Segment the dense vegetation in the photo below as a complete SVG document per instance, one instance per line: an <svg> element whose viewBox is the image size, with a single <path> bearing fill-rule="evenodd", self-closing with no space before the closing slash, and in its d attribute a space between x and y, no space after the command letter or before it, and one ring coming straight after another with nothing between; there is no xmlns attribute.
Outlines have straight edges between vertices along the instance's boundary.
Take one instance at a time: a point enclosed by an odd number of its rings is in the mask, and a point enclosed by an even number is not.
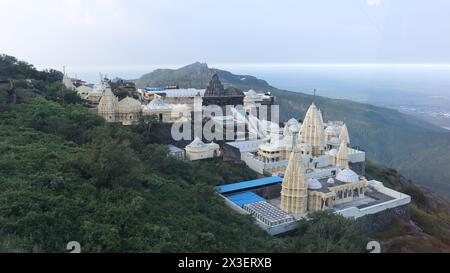
<svg viewBox="0 0 450 273"><path fill-rule="evenodd" d="M348 123L353 146L358 146L367 151L368 157L372 160L396 169L413 180L439 193L450 196L450 169L447 164L450 160L450 133L413 116L406 115L394 110L350 101L318 97L316 102L323 112L325 120L342 120ZM225 86L233 86L247 90L251 88L263 91L271 91L276 97L281 110L281 121L294 117L302 120L314 97L303 93L285 91L272 87L266 82L251 76L234 75L226 71L209 69L206 64L196 63L177 70L158 70L143 76L137 80L138 85L143 86L147 84L158 85L164 85L177 84L183 87L205 88L214 72L218 73Z"/></svg>
<svg viewBox="0 0 450 273"><path fill-rule="evenodd" d="M185 162L176 160L168 156L167 147L158 143L157 125L153 119L143 119L137 126L131 127L105 123L103 119L90 112L80 104L75 95L60 84L62 74L52 71L37 72L32 66L2 55L0 63L0 78L14 79L25 84L13 88L8 84L0 85L0 252L64 252L68 241L80 241L83 252L302 252L326 251L331 252L364 252L364 240L356 222L328 214L313 216L313 222L303 222L297 235L280 238L270 237L255 225L252 218L238 215L228 208L214 190L215 185L255 178L255 174L243 165L236 165L219 160L196 162ZM59 75L53 79L50 75Z"/></svg>
<svg viewBox="0 0 450 273"><path fill-rule="evenodd" d="M0 138L0 225L1 251L64 251L65 244L73 239L81 242L84 251L131 252L150 251L154 252L249 251L268 250L264 240L266 236L252 224L250 218L238 217L224 207L208 184L222 182L222 177L214 171L228 168L219 161L209 164L214 166L198 166L168 158L166 148L155 144L145 145L139 134L120 126L109 125L79 106L64 106L37 97L18 106L14 110L1 113ZM245 180L245 173L240 178Z"/></svg>

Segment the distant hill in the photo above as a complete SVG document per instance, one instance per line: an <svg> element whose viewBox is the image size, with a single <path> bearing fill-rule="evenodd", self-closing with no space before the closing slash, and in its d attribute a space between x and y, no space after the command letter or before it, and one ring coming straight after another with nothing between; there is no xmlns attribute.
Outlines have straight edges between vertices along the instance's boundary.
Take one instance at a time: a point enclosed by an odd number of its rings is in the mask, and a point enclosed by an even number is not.
<svg viewBox="0 0 450 273"><path fill-rule="evenodd" d="M440 128L415 117L401 113L395 110L346 100L333 99L322 97L316 97L316 103L323 110L325 120L342 120L348 123L353 146L358 146L367 151L368 158L393 168L398 169L401 173L436 192L450 197L450 170L449 166L450 158L450 133ZM217 69L210 68L205 64L195 63L176 70L162 69L145 75L136 81L137 85L141 87L148 85L171 85L176 84L184 88L205 88L214 72L218 73L224 85L240 88L245 91L251 88L260 91L270 91L277 97L277 101L281 108L281 119L286 120L292 117L302 119L313 99L312 95L302 93L280 90L270 85L265 81L249 75L235 75L229 72Z"/></svg>
<svg viewBox="0 0 450 273"><path fill-rule="evenodd" d="M214 73L217 72L223 84L227 86L233 86L245 89L253 88L264 89L272 88L266 81L255 78L257 77L246 75L235 75L229 72L217 69L210 69L207 64L197 62L193 64L186 66L176 70L166 69L159 69L143 76L136 81L137 86L140 88L150 85L178 85L182 88L194 88L205 89Z"/></svg>

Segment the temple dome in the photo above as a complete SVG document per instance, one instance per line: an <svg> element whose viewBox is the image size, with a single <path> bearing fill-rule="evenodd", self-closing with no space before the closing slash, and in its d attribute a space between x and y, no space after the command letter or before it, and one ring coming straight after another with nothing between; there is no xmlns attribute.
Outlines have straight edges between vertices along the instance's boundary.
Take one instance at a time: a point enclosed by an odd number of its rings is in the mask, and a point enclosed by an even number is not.
<svg viewBox="0 0 450 273"><path fill-rule="evenodd" d="M322 185L319 180L313 178L309 178L311 179L308 179L308 189L313 190L318 190L322 189Z"/></svg>
<svg viewBox="0 0 450 273"><path fill-rule="evenodd" d="M208 145L204 143L200 138L196 137L192 143L187 146L187 148L195 148L193 149L198 148L196 149L200 148L204 148Z"/></svg>
<svg viewBox="0 0 450 273"><path fill-rule="evenodd" d="M335 180L333 178L329 178L327 182L329 184L331 184L329 185L335 184Z"/></svg>
<svg viewBox="0 0 450 273"><path fill-rule="evenodd" d="M330 149L332 150L328 151L328 154L332 156L336 156L338 152L338 150L336 149Z"/></svg>
<svg viewBox="0 0 450 273"><path fill-rule="evenodd" d="M129 97L127 97L125 98L119 102L118 107L119 113L137 113L141 112L142 106L141 108L141 103L137 100L133 98Z"/></svg>
<svg viewBox="0 0 450 273"><path fill-rule="evenodd" d="M336 136L337 138L340 134L341 130L338 126L332 125L327 127L326 126L325 132L329 135Z"/></svg>
<svg viewBox="0 0 450 273"><path fill-rule="evenodd" d="M331 145L336 146L340 146L341 142L339 138L335 137L334 137L330 139L328 143Z"/></svg>
<svg viewBox="0 0 450 273"><path fill-rule="evenodd" d="M251 99L255 99L258 98L258 95L255 90L252 89L250 90L246 93L246 97Z"/></svg>
<svg viewBox="0 0 450 273"><path fill-rule="evenodd" d="M86 85L82 85L76 88L77 92L78 95L84 99L85 99L91 95L93 94L93 88ZM98 94L99 98L102 94ZM95 93L94 95L96 95Z"/></svg>
<svg viewBox="0 0 450 273"><path fill-rule="evenodd" d="M358 175L353 171L349 169L345 169L341 171L340 171L336 177L336 179L342 182L347 183L352 183L357 182L360 180Z"/></svg>
<svg viewBox="0 0 450 273"><path fill-rule="evenodd" d="M144 111L159 110L163 110L172 108L160 98L156 98L149 103L149 104L144 107Z"/></svg>
<svg viewBox="0 0 450 273"><path fill-rule="evenodd" d="M300 123L295 119L291 119L287 122L287 126L288 125L291 132L294 133L298 133L300 130Z"/></svg>

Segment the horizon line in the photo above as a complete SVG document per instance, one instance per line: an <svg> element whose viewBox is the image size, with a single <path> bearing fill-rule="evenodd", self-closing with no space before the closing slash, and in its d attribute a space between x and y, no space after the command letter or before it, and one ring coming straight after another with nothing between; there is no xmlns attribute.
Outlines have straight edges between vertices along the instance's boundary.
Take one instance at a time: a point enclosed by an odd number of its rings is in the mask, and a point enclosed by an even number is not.
<svg viewBox="0 0 450 273"><path fill-rule="evenodd" d="M221 69L222 67L227 68L286 68L450 68L450 63L213 63L201 62L199 63L207 64L210 69ZM198 62L193 62L186 64L157 64L115 65L73 65L75 66L65 65L66 69L90 72L106 70L119 70L123 69L140 70L149 69L151 72L157 69L178 69ZM41 69L47 69L52 68L57 70L62 69L64 65L51 65L53 66L36 65L36 68Z"/></svg>
<svg viewBox="0 0 450 273"><path fill-rule="evenodd" d="M257 66L264 67L450 67L450 63L216 63L215 66L233 66L240 67L238 66L245 67L259 67Z"/></svg>

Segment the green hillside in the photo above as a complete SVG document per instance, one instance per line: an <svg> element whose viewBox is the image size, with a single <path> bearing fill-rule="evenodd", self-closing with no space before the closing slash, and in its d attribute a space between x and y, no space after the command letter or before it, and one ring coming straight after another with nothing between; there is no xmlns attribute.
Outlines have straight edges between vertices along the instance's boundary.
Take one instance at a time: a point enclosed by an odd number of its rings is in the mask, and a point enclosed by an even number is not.
<svg viewBox="0 0 450 273"><path fill-rule="evenodd" d="M450 196L450 136L450 132L444 130L415 117L407 115L391 109L344 100L316 97L316 104L322 109L325 120L342 120L348 123L353 146L358 146L367 151L368 158L375 161L396 169L408 177L429 188L446 196ZM233 86L247 90L251 88L262 91L271 91L276 97L281 110L281 120L287 120L293 117L302 119L313 99L312 95L281 90L271 86L266 82L251 76L241 75L234 75L229 72L215 69L209 69L206 64L197 63L175 70L157 70L140 78L137 82L141 87L147 85L164 85L177 84L182 87L205 88L214 72L218 73L224 85Z"/></svg>

